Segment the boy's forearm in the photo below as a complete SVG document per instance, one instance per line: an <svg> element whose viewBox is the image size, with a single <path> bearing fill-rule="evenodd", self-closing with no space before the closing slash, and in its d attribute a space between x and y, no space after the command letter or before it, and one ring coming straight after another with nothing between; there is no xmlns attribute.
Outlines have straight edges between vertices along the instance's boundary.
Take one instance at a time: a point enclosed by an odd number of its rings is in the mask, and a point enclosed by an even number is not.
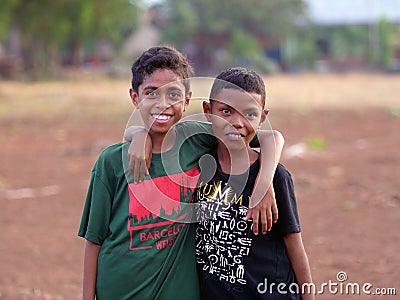
<svg viewBox="0 0 400 300"><path fill-rule="evenodd" d="M83 286L83 300L95 300L95 292L97 272L97 264L98 256L101 246L93 243L89 241L86 241L84 260Z"/></svg>
<svg viewBox="0 0 400 300"><path fill-rule="evenodd" d="M260 173L264 175L259 179L265 181L263 182L268 183L268 187L271 183L278 163L279 162L284 144L284 140L283 136L279 131L273 130L260 130L258 135L259 135L261 154L261 158Z"/></svg>
<svg viewBox="0 0 400 300"><path fill-rule="evenodd" d="M312 279L311 272L307 255L305 251L301 236L301 233L292 233L285 236L284 239L287 252L289 258L295 274L297 283L301 293L303 284L308 284L312 283ZM302 294L301 297L302 300L314 300L315 296L310 293L306 294Z"/></svg>
<svg viewBox="0 0 400 300"><path fill-rule="evenodd" d="M260 130L258 133L258 137L260 145L261 152L260 159L260 168L259 173L256 180L256 184L253 193L252 198L255 201L260 201L264 196L267 192L270 185L271 185L276 168L281 156L281 154L284 144L284 139L282 135L279 131L273 130ZM258 203L252 203L253 207Z"/></svg>
<svg viewBox="0 0 400 300"><path fill-rule="evenodd" d="M152 143L151 138L148 132L144 127L138 126L130 126L125 130L124 135L125 140L131 143L128 149L129 167L130 172L134 175L134 183L140 182L144 179L145 175L148 175L148 170L150 167L151 158L152 154Z"/></svg>

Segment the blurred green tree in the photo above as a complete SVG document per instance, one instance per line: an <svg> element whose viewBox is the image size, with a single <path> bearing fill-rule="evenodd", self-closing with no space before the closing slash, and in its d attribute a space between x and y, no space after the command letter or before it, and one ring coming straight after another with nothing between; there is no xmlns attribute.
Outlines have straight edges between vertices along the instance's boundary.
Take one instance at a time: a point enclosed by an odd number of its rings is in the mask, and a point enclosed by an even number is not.
<svg viewBox="0 0 400 300"><path fill-rule="evenodd" d="M380 57L379 61L381 65L388 69L389 68L392 61L394 55L393 52L394 52L393 47L390 42L390 38L391 26L387 19L385 18L381 18L378 22L379 41L380 49L379 57Z"/></svg>
<svg viewBox="0 0 400 300"><path fill-rule="evenodd" d="M87 53L94 53L99 40L106 40L117 45L137 25L139 8L135 2L126 0L115 0L111 1L105 0L59 0L55 1L47 0L3 0L1 5L0 20L0 39L4 41L11 38L18 38L18 49L14 49L22 59L22 66L25 71L32 74L54 69L59 63L62 51L68 57L71 64L76 65L81 63L81 53L84 49Z"/></svg>

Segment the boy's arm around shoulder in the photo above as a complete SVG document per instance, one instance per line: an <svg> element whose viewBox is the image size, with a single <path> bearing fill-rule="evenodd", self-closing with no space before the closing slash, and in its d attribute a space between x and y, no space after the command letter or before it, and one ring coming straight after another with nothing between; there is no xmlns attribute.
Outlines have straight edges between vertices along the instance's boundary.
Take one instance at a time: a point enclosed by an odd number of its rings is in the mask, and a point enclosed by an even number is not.
<svg viewBox="0 0 400 300"><path fill-rule="evenodd" d="M148 173L151 161L153 148L152 141L147 129L140 126L129 126L124 133L124 139L131 143L128 150L129 166L129 170L133 175L134 183L141 182ZM196 144L202 147L207 147L211 150L217 148L217 140L213 134L211 124L212 123L192 120L178 122L175 126L182 136L182 137L189 138L195 137L196 138L191 140L197 143Z"/></svg>
<svg viewBox="0 0 400 300"><path fill-rule="evenodd" d="M279 162L284 144L284 140L283 136L279 131L273 130L259 130L258 135L259 144L261 149L260 162L260 168L250 202L248 212L246 219L253 218L253 230L254 234L258 234L258 221L260 217L262 228L262 232L263 234L272 229L272 222L276 223L278 219L278 211L274 192L272 182L278 162Z"/></svg>
<svg viewBox="0 0 400 300"><path fill-rule="evenodd" d="M134 176L134 183L141 182L144 178L145 175L148 175L148 170L150 166L152 154L152 142L147 130L143 127L139 126L130 126L125 130L124 135L125 140L131 143L128 150L129 166L129 170Z"/></svg>
<svg viewBox="0 0 400 300"><path fill-rule="evenodd" d="M296 280L301 293L303 284L307 284L312 283L312 278L308 258L305 250L300 231L295 233L290 233L284 236L284 240L286 248L287 253L295 274ZM302 300L313 300L315 299L314 295L309 293L310 294L302 294L301 297Z"/></svg>

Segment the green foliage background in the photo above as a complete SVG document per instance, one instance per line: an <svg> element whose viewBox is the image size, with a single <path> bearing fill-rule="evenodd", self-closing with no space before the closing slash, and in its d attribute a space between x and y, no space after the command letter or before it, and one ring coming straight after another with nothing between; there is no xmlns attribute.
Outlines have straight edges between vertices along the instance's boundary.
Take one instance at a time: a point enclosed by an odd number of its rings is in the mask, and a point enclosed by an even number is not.
<svg viewBox="0 0 400 300"><path fill-rule="evenodd" d="M16 36L20 50L17 54L22 66L21 70L32 77L39 77L44 74L55 75L60 68L62 60L73 66L81 66L83 58L98 54L100 44L105 42L112 47L112 59L118 59L121 49L128 37L143 24L143 16L149 8L152 16L151 24L157 28L161 35L160 43L170 44L187 53L195 56L194 66L199 73L212 72L234 65L246 65L262 73L272 73L287 64L287 70L304 69L312 69L316 61L326 56L337 61L348 58L360 58L375 66L390 68L393 63L396 51L400 46L399 33L400 25L390 23L384 18L372 25L318 26L310 22L306 0L220 0L162 0L150 3L144 0L56 0L2 0L0 12L0 43L11 49ZM280 51L280 66L265 53L271 49ZM329 53L322 53L316 44L322 40L329 44ZM0 59L0 70L4 63Z"/></svg>

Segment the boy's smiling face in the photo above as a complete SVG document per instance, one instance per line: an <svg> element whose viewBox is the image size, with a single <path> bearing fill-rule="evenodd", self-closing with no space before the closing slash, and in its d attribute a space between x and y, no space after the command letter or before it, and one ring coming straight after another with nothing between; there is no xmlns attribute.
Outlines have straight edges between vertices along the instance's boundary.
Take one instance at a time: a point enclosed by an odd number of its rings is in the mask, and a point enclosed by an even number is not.
<svg viewBox="0 0 400 300"><path fill-rule="evenodd" d="M140 111L141 116L146 127L154 134L166 134L171 127L180 120L185 109L189 102L190 94L186 94L185 89L180 77L171 70L169 69L159 69L154 71L151 75L145 77L145 78L138 88L138 93L132 89L130 89L130 95L134 104Z"/></svg>
<svg viewBox="0 0 400 300"><path fill-rule="evenodd" d="M210 121L212 122L213 131L218 140L227 148L232 149L241 149L248 146L255 135L256 131L264 120L268 111L263 109L261 95L254 93L247 93L242 90L230 88L222 88L216 95L215 99L210 103L204 102L203 105L204 113L209 114Z"/></svg>

